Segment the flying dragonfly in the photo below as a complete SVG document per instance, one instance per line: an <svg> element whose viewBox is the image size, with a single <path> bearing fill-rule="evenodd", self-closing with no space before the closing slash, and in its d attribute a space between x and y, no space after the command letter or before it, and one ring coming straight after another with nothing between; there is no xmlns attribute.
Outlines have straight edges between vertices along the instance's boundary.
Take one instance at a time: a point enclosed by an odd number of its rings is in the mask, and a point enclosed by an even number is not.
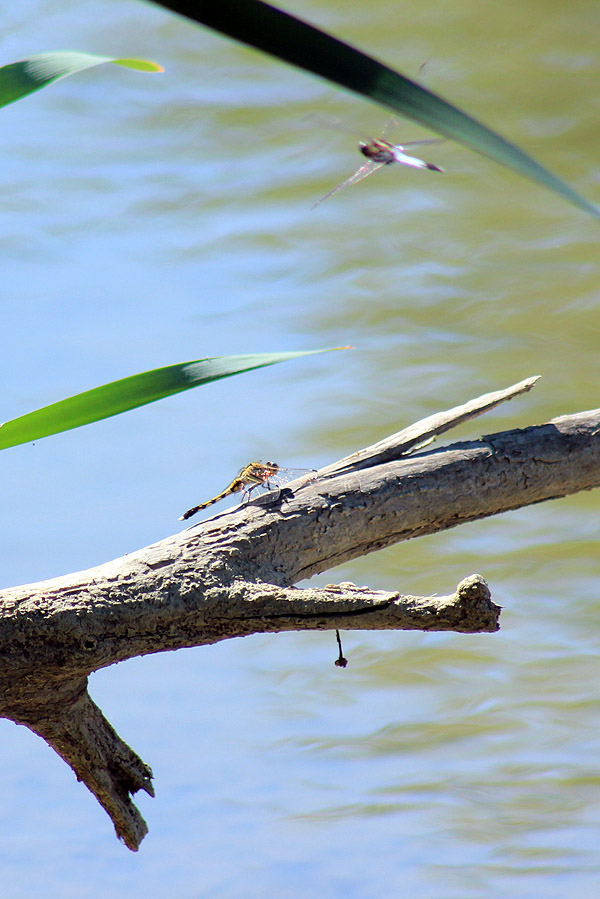
<svg viewBox="0 0 600 899"><path fill-rule="evenodd" d="M367 158L367 162L360 166L356 172L329 192L315 203L312 208L314 208L326 199L349 186L359 182L385 165L397 163L417 168L428 169L432 171L443 172L442 168L434 164L409 155L404 152L405 148L442 143L443 139L436 138L413 141L402 144L394 144L381 138L377 139L368 138L360 141L358 146L361 153Z"/></svg>
<svg viewBox="0 0 600 899"><path fill-rule="evenodd" d="M190 509L181 516L178 520L186 520L202 510L234 493L244 491L243 500L249 498L252 491L259 487L269 490L277 488L294 479L304 476L309 479L314 470L302 469L291 469L281 468L277 463L257 461L246 465L223 491L211 499Z"/></svg>

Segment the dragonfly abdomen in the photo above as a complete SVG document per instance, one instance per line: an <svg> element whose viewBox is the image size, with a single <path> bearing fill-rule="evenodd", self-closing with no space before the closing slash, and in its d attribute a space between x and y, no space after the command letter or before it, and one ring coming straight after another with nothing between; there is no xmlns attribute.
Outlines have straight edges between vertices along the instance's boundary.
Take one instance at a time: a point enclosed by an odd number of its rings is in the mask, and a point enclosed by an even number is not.
<svg viewBox="0 0 600 899"><path fill-rule="evenodd" d="M189 510L180 517L179 520L186 520L198 512L218 502L233 493L243 490L246 485L241 479L237 479L229 485L230 486L213 498Z"/></svg>

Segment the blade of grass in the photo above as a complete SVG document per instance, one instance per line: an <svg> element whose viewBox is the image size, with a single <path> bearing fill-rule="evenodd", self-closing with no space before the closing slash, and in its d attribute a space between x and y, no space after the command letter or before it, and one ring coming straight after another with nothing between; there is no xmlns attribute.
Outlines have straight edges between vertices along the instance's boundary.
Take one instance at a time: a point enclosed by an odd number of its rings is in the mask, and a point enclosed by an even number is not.
<svg viewBox="0 0 600 899"><path fill-rule="evenodd" d="M104 419L192 388L220 379L292 359L333 350L304 351L215 357L180 363L138 374L100 386L41 408L0 425L0 450Z"/></svg>
<svg viewBox="0 0 600 899"><path fill-rule="evenodd" d="M365 96L488 157L554 192L587 213L600 219L600 210L518 147L442 98L355 48L296 18L260 0L172 0L152 0L157 4L294 65Z"/></svg>
<svg viewBox="0 0 600 899"><path fill-rule="evenodd" d="M110 63L139 71L154 73L163 71L161 66L148 60L131 58L115 58L71 51L57 51L37 54L20 61L0 67L0 106L4 106L16 101L56 81L95 66Z"/></svg>

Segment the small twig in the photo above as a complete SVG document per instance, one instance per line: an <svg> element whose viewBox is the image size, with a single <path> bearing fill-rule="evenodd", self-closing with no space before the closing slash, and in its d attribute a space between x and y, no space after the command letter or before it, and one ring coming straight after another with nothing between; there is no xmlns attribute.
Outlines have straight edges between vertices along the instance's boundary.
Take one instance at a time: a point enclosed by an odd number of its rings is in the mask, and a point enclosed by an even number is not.
<svg viewBox="0 0 600 899"><path fill-rule="evenodd" d="M541 376L533 376L503 390L491 392L443 412L429 416L379 442L350 455L319 471L319 477L329 477L348 472L355 471L398 459L432 442L436 437L465 422L489 411L498 405L532 389Z"/></svg>

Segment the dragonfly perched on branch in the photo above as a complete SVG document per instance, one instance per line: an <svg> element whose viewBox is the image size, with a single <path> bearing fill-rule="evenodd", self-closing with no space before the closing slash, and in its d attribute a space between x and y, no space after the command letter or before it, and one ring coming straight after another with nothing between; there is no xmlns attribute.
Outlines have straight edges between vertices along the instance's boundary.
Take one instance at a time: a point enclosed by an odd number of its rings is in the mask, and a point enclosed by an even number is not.
<svg viewBox="0 0 600 899"><path fill-rule="evenodd" d="M291 481L303 476L308 480L315 470L305 469L293 469L281 468L277 463L257 461L246 465L224 490L211 499L190 509L181 516L178 520L186 520L202 510L234 493L244 491L243 500L249 498L252 491L259 487L268 490L272 490L278 488Z"/></svg>
<svg viewBox="0 0 600 899"><path fill-rule="evenodd" d="M416 168L425 169L442 173L444 169L431 162L427 162L404 152L406 148L443 143L443 139L433 138L407 142L403 144L394 144L382 138L377 139L371 138L365 138L360 141L358 146L361 153L367 158L367 162L360 166L354 174L335 187L313 205L313 209L326 199L349 186L357 183L384 166L396 163ZM339 123L329 123L336 128L340 128ZM342 127L344 131L350 130Z"/></svg>

